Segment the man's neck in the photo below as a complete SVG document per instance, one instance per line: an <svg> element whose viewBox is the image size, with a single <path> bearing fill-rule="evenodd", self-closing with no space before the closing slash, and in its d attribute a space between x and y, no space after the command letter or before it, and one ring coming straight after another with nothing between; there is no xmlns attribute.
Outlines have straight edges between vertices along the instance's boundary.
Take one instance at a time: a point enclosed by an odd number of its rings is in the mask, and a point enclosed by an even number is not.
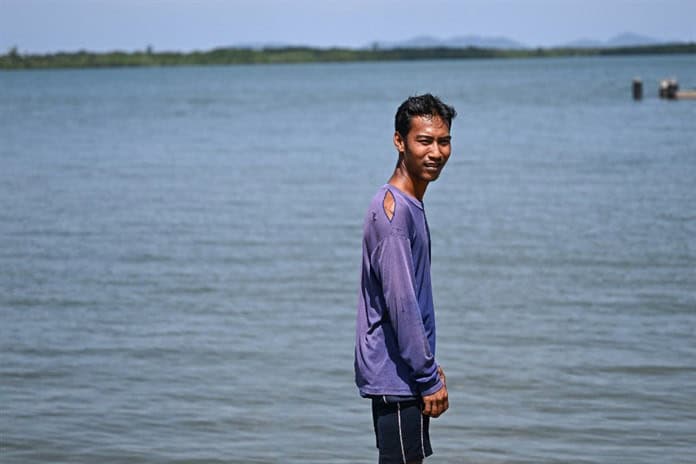
<svg viewBox="0 0 696 464"><path fill-rule="evenodd" d="M428 183L424 181L416 181L409 176L406 169L398 162L393 174L388 182L391 185L408 194L422 202Z"/></svg>

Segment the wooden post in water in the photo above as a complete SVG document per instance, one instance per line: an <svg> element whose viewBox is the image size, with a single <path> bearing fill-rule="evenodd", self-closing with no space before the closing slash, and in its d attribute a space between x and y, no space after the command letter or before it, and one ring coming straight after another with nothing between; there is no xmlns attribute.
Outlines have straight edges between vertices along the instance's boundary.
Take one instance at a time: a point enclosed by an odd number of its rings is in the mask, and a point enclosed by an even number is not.
<svg viewBox="0 0 696 464"><path fill-rule="evenodd" d="M643 87L642 80L639 78L634 78L633 81L632 85L632 89L633 99L637 101L642 99L643 95Z"/></svg>

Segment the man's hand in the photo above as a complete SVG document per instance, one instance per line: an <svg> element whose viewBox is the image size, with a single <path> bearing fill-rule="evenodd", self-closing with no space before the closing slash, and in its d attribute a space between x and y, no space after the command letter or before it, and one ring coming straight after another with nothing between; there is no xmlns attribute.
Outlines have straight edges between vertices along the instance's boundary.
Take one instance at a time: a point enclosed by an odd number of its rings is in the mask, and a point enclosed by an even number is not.
<svg viewBox="0 0 696 464"><path fill-rule="evenodd" d="M438 373L443 384L443 387L434 394L423 396L423 404L424 402L423 414L434 418L438 417L447 410L449 406L448 399L448 394L446 386L446 378L444 372L441 367L438 367Z"/></svg>

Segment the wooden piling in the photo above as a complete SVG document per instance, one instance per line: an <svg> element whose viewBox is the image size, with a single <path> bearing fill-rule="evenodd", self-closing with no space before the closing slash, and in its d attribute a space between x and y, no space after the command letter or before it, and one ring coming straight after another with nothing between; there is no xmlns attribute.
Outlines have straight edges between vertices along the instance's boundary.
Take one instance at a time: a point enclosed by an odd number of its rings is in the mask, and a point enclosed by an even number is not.
<svg viewBox="0 0 696 464"><path fill-rule="evenodd" d="M634 78L633 81L632 85L632 89L633 99L637 101L642 99L643 95L643 87L642 80L638 78Z"/></svg>

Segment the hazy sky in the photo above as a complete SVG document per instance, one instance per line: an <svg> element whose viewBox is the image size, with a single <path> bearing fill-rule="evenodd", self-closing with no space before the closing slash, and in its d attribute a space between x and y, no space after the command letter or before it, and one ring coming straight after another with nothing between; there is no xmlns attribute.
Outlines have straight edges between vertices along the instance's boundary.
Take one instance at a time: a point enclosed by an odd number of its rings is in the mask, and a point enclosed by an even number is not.
<svg viewBox="0 0 696 464"><path fill-rule="evenodd" d="M0 54L16 45L21 52L38 52L86 50L136 50L151 45L157 50L200 50L239 44L284 43L320 46L364 46L374 41L395 41L423 35L445 38L461 35L506 36L530 46L549 46L584 38L604 40L623 32L631 32L667 40L696 41L696 0L351 0L15 0L0 0Z"/></svg>

